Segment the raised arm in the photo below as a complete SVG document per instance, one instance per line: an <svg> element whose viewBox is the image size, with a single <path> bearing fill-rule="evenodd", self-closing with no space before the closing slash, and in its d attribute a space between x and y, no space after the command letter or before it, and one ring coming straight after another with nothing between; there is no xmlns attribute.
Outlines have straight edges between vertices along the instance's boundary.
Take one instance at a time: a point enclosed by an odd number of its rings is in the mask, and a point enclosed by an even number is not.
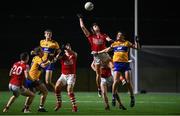
<svg viewBox="0 0 180 116"><path fill-rule="evenodd" d="M82 16L81 14L76 15L78 16L80 24L80 26L86 37L89 37L90 33L85 26L83 21Z"/></svg>
<svg viewBox="0 0 180 116"><path fill-rule="evenodd" d="M135 42L136 43L132 44L132 48L139 50L140 49L140 45L138 37L137 39L136 37Z"/></svg>

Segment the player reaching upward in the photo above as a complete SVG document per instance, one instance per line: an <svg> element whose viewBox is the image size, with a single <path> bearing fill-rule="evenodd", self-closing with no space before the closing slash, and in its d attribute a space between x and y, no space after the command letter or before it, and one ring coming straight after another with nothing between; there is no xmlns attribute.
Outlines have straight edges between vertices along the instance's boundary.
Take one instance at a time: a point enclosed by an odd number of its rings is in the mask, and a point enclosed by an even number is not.
<svg viewBox="0 0 180 116"><path fill-rule="evenodd" d="M21 93L21 95L29 97L29 98L26 102L24 107L25 107L23 112L26 113L30 113L29 108L32 102L35 95L34 94L34 93L29 90L25 88L23 84L24 84L25 78L28 78L28 67L27 63L29 59L29 57L28 53L21 53L20 56L20 61L17 62L13 64L13 65L10 71L9 75L11 78L9 84L9 89L13 94L13 96L11 96L7 104L3 110L3 112L8 112L8 110L12 104L12 102L13 104L15 100Z"/></svg>
<svg viewBox="0 0 180 116"><path fill-rule="evenodd" d="M129 64L128 60L129 60L128 56L129 48L139 49L139 42L136 40L135 44L133 44L130 42L124 39L125 37L120 31L119 33L118 31L116 40L115 42L111 44L111 46L97 53L109 52L110 50L114 50L113 60L114 64L114 80L112 89L113 95L112 103L115 105L115 102L117 97L116 93L119 81L120 78L118 77L125 75L126 80L127 82L127 86L129 90L130 94L131 102L130 101L130 105L132 108L135 104L135 100L132 85L131 81L130 74L129 70L131 70Z"/></svg>
<svg viewBox="0 0 180 116"><path fill-rule="evenodd" d="M104 33L101 32L100 28L97 23L93 23L91 30L92 32L91 34L90 31L88 31L84 24L82 16L79 13L78 15L80 23L80 26L86 37L87 37L89 42L91 46L91 50L94 58L95 69L96 73L96 84L98 89L98 93L99 97L101 97L100 80L100 61L106 62L111 69L113 69L113 65L112 61L110 57L107 53L97 54L96 54L97 52L102 50L106 48L106 41L113 42L113 40L108 36Z"/></svg>
<svg viewBox="0 0 180 116"><path fill-rule="evenodd" d="M60 56L59 59L60 57L60 62L62 67L61 68L61 73L62 73L58 80L57 81L55 87L55 91L57 99L57 103L55 109L56 112L59 108L61 108L62 103L61 96L61 91L63 87L63 86L67 85L67 89L68 95L71 101L72 105L72 110L73 112L77 112L77 108L75 96L73 89L75 84L76 78L76 67L77 57L77 53L72 50L70 45L69 43L65 45L64 52L65 52L64 55Z"/></svg>
<svg viewBox="0 0 180 116"><path fill-rule="evenodd" d="M44 39L40 41L40 45L42 48L44 52L43 60L47 60L48 59L50 60L54 58L56 54L58 54L60 52L59 45L55 40L52 40L52 31L48 29L44 31L44 33L45 39ZM52 75L54 68L54 63L51 63L45 67L45 72L46 70L45 77L45 82L46 84L51 86L53 89L54 91L54 86L55 86L53 82L52 81Z"/></svg>

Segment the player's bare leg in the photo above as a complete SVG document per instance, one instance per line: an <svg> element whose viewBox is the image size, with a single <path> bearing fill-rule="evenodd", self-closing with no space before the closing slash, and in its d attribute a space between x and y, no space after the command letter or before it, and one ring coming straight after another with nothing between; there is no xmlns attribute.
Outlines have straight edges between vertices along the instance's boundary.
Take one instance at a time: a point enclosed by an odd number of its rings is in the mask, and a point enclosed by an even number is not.
<svg viewBox="0 0 180 116"><path fill-rule="evenodd" d="M9 99L7 104L3 110L3 112L8 112L8 110L10 107L13 102L14 104L15 99L19 96L12 95L14 96L9 97L11 98Z"/></svg>
<svg viewBox="0 0 180 116"><path fill-rule="evenodd" d="M112 77L114 74L114 65L112 60L109 60L108 62L108 66L111 70Z"/></svg>
<svg viewBox="0 0 180 116"><path fill-rule="evenodd" d="M40 85L36 87L38 91L39 90L42 94L40 98L40 103L38 111L41 112L47 112L44 107L44 105L46 100L47 94L48 96L48 91L45 85L46 84L41 83Z"/></svg>
<svg viewBox="0 0 180 116"><path fill-rule="evenodd" d="M53 71L51 70L46 70L45 80L46 84L52 88L54 92L55 87L54 83L52 81L52 75Z"/></svg>
<svg viewBox="0 0 180 116"><path fill-rule="evenodd" d="M114 79L113 77L114 81L113 79L112 92L113 96L112 97L112 106L115 106L116 98L117 86L118 86L119 78L117 77L120 77L120 73L116 71L114 73Z"/></svg>
<svg viewBox="0 0 180 116"><path fill-rule="evenodd" d="M96 83L98 90L98 96L101 97L102 97L101 93L100 82L100 64L95 64L96 74Z"/></svg>
<svg viewBox="0 0 180 116"><path fill-rule="evenodd" d="M116 100L118 101L119 105L119 109L126 110L127 110L123 105L121 102L120 98L118 94L118 91L116 94Z"/></svg>
<svg viewBox="0 0 180 116"><path fill-rule="evenodd" d="M114 75L114 79L112 87L113 98L112 99L112 105L115 106L116 100L117 100L119 104L119 108L123 110L127 110L126 109L121 102L121 101L117 93L117 88L120 81L120 78L119 77L123 75L119 72L115 71Z"/></svg>
<svg viewBox="0 0 180 116"><path fill-rule="evenodd" d="M71 101L72 105L72 112L77 112L78 109L76 103L75 95L73 91L74 85L72 84L68 84L67 89L68 95Z"/></svg>
<svg viewBox="0 0 180 116"><path fill-rule="evenodd" d="M56 103L56 107L53 109L56 111L60 109L62 105L61 92L63 85L64 84L60 81L57 81L55 87Z"/></svg>
<svg viewBox="0 0 180 116"><path fill-rule="evenodd" d="M30 112L29 108L34 98L35 94L29 90L27 90L27 88L25 93L22 93L22 95L27 97L25 103L25 107L24 105L23 112L25 113L29 113Z"/></svg>
<svg viewBox="0 0 180 116"><path fill-rule="evenodd" d="M110 108L107 95L107 85L105 84L101 84L102 95L105 105L105 110L110 110Z"/></svg>
<svg viewBox="0 0 180 116"><path fill-rule="evenodd" d="M131 72L130 71L126 71L125 73L125 77L127 82L127 87L130 93L130 97L131 99L130 103L130 107L134 107L135 103L135 99L132 85L131 76Z"/></svg>

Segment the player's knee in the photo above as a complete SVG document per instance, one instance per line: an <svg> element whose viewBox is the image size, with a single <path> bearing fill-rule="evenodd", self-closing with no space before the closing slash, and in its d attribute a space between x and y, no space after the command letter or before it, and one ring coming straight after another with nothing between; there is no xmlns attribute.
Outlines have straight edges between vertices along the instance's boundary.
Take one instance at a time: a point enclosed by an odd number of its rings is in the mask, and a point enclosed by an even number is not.
<svg viewBox="0 0 180 116"><path fill-rule="evenodd" d="M31 98L34 98L35 96L36 95L32 92L30 95Z"/></svg>
<svg viewBox="0 0 180 116"><path fill-rule="evenodd" d="M42 91L41 92L43 96L47 96L48 95L48 91L49 90L45 89Z"/></svg>
<svg viewBox="0 0 180 116"><path fill-rule="evenodd" d="M43 94L43 96L47 96L48 95L48 91L44 91Z"/></svg>
<svg viewBox="0 0 180 116"><path fill-rule="evenodd" d="M49 85L50 85L50 84L49 80L46 80L46 84Z"/></svg>
<svg viewBox="0 0 180 116"><path fill-rule="evenodd" d="M19 92L14 92L13 95L14 98L18 98L20 94Z"/></svg>
<svg viewBox="0 0 180 116"><path fill-rule="evenodd" d="M105 96L108 94L104 91L102 91L102 95Z"/></svg>

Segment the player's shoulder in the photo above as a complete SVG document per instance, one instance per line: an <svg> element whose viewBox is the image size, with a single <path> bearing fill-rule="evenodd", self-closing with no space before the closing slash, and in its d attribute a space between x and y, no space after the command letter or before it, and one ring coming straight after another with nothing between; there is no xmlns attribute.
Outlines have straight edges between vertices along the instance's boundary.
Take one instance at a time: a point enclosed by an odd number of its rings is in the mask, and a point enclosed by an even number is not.
<svg viewBox="0 0 180 116"><path fill-rule="evenodd" d="M25 63L21 63L21 65L25 70L27 68L27 64Z"/></svg>
<svg viewBox="0 0 180 116"><path fill-rule="evenodd" d="M42 39L41 41L40 39L40 45L44 44L45 40L46 39Z"/></svg>
<svg viewBox="0 0 180 116"><path fill-rule="evenodd" d="M40 43L44 42L45 40L46 39L42 39L41 41L40 39Z"/></svg>
<svg viewBox="0 0 180 116"><path fill-rule="evenodd" d="M101 31L101 36L109 37L108 36L106 33L102 32Z"/></svg>
<svg viewBox="0 0 180 116"><path fill-rule="evenodd" d="M59 43L55 40L51 40L52 43L59 45Z"/></svg>
<svg viewBox="0 0 180 116"><path fill-rule="evenodd" d="M125 43L129 45L130 44L132 44L130 41L126 40Z"/></svg>
<svg viewBox="0 0 180 116"><path fill-rule="evenodd" d="M87 37L90 38L97 36L94 34L91 34Z"/></svg>
<svg viewBox="0 0 180 116"><path fill-rule="evenodd" d="M39 56L34 56L32 60L33 62L37 61L41 59Z"/></svg>
<svg viewBox="0 0 180 116"><path fill-rule="evenodd" d="M20 61L17 61L13 63L13 67L15 65L18 65Z"/></svg>
<svg viewBox="0 0 180 116"><path fill-rule="evenodd" d="M120 42L119 41L115 41L110 45L112 46L116 45Z"/></svg>

